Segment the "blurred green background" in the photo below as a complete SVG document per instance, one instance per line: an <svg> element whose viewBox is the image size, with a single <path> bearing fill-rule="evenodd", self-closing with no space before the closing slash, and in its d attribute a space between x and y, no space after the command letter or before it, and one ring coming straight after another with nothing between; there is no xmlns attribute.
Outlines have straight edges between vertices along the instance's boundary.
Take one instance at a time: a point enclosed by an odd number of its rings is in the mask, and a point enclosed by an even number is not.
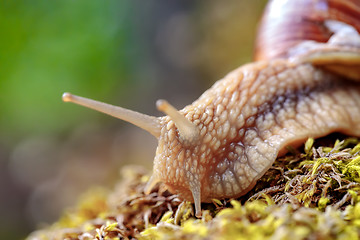
<svg viewBox="0 0 360 240"><path fill-rule="evenodd" d="M37 228L54 221L65 208L74 204L79 194L95 184L110 187L119 177L119 168L125 164L140 164L151 169L156 143L151 135L128 124L93 111L61 101L61 94L66 91L129 108L159 117L154 104L157 98L166 98L179 109L192 102L205 90L231 70L251 60L256 26L266 1L234 0L224 1L208 0L197 1L189 0L125 0L121 1L71 0L40 1L0 0L0 185L1 189L0 204L0 239L21 239Z"/></svg>

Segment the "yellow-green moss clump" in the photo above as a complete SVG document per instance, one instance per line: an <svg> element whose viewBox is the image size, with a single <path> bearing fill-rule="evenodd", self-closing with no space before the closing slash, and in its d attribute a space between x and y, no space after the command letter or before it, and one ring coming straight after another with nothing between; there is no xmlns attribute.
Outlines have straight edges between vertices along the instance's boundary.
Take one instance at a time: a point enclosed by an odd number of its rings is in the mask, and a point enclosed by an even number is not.
<svg viewBox="0 0 360 240"><path fill-rule="evenodd" d="M31 234L27 239L175 239L293 239L360 239L360 143L358 139L351 138L341 141L336 141L330 148L322 140L316 141L322 146L314 147L314 142L311 138L306 142L303 153L290 148L288 155L278 158L271 169L260 179L254 189L245 196L238 199L218 200L214 199L212 204L202 204L202 219L195 219L193 212L193 205L187 202L183 202L175 195L170 194L162 185L157 186L150 195L144 195L143 190L148 178L148 173L138 167L125 167L122 172L123 180L117 184L114 191L110 193L97 189L84 196L77 208L66 212L59 221L46 229L40 230Z"/></svg>

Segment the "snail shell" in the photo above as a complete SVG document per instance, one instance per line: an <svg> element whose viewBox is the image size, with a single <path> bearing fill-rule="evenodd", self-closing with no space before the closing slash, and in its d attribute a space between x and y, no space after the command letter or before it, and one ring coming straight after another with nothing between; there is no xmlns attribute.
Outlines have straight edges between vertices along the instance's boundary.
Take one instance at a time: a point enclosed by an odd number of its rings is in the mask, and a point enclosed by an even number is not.
<svg viewBox="0 0 360 240"><path fill-rule="evenodd" d="M351 26L360 33L360 2L357 0L303 0L299 1L289 0L272 0L267 6L261 20L260 26L257 33L255 52L255 60L265 60L283 57L288 57L288 50L302 42L310 40L320 43L327 43L334 32L326 26L325 22L329 20L335 20Z"/></svg>
<svg viewBox="0 0 360 240"><path fill-rule="evenodd" d="M256 53L256 62L245 65L233 71L217 82L196 101L179 111L163 100L157 101L157 108L168 116L157 118L92 100L65 93L62 100L77 103L106 113L130 122L146 130L156 137L159 141L154 162L153 174L145 191L150 192L153 185L161 181L174 193L185 199L195 203L196 217L201 215L201 202L208 202L215 198L227 198L241 196L251 189L287 145L297 145L309 137L321 137L335 131L360 136L360 84L350 79L360 79L360 40L357 24L354 28L349 25L358 20L359 1L310 0L288 1L271 1L263 20L263 25L260 29L258 46L264 46L264 50L258 47ZM300 35L287 38L282 26L288 27L287 21L294 23ZM295 2L303 7L289 7ZM321 27L317 30L307 30L313 27ZM338 21L327 20L329 16ZM277 21L268 26L268 21ZM305 31L300 30L305 22ZM320 37L323 32L326 36ZM348 15L350 20L345 20ZM289 19L284 18L290 15Z"/></svg>

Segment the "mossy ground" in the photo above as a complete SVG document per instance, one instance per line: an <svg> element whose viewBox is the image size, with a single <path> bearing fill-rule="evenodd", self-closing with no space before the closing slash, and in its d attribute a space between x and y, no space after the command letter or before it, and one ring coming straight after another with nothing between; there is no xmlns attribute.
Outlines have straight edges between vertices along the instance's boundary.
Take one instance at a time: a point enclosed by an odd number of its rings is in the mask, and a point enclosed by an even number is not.
<svg viewBox="0 0 360 240"><path fill-rule="evenodd" d="M202 219L194 218L193 205L187 202L183 202L175 195L170 194L162 185L157 186L150 195L144 195L143 190L148 178L148 173L139 167L127 167L122 170L123 180L119 182L113 191L109 192L99 189L95 189L84 195L77 207L64 213L62 219L45 229L37 231L31 234L27 239L191 239L344 239L360 239L360 143L358 139L350 138L330 144L326 143L329 138L325 140L318 140L315 147L314 139L309 139L304 146L302 151L291 149L286 156L278 158L272 167L258 182L254 189L246 195L238 199L218 200L214 199L212 203L202 205Z"/></svg>

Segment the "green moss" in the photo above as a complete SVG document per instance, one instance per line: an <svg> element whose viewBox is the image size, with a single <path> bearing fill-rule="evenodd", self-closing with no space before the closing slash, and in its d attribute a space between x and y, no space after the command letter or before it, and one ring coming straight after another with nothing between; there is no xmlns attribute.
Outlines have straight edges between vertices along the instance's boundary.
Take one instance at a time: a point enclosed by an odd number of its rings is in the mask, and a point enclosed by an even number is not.
<svg viewBox="0 0 360 240"><path fill-rule="evenodd" d="M310 139L305 143L303 152L292 149L290 154L278 159L248 194L238 199L219 200L214 198L213 203L202 204L203 211L201 220L195 218L192 204L188 202L183 202L174 195L170 194L162 185L157 186L150 195L144 195L143 190L148 178L147 173L140 168L129 167L123 169L122 174L124 178L111 193L97 190L84 196L77 208L71 211L67 211L59 221L47 229L40 230L30 235L27 239L130 239L134 238L147 239L290 239L360 239L360 145L359 140L352 138L341 141L335 141L334 146L326 145L319 140ZM320 142L322 146L315 147Z"/></svg>
<svg viewBox="0 0 360 240"><path fill-rule="evenodd" d="M107 196L108 194L106 190L101 188L94 188L82 196L76 209L68 210L66 211L56 224L56 227L67 228L71 228L76 227L84 223L89 220L105 215L108 209L107 202Z"/></svg>

